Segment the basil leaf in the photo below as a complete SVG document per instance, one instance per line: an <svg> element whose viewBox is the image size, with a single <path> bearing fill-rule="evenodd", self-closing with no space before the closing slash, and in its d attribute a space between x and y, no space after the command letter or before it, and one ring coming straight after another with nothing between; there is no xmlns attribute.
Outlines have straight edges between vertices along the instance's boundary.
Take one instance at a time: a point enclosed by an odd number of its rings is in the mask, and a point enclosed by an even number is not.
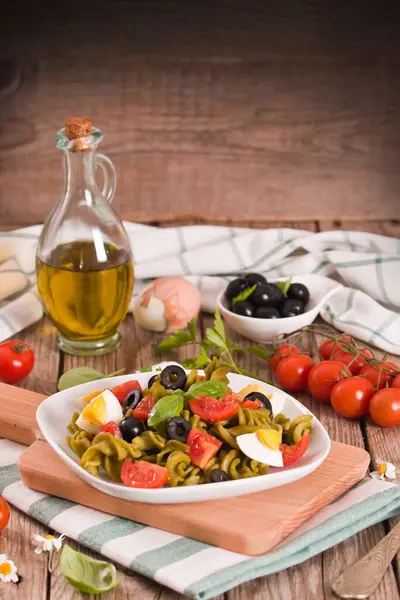
<svg viewBox="0 0 400 600"><path fill-rule="evenodd" d="M209 397L218 398L224 397L228 392L228 388L226 384L222 381L218 380L211 380L209 381L202 381L194 383L185 394L185 398L197 398L202 395Z"/></svg>
<svg viewBox="0 0 400 600"><path fill-rule="evenodd" d="M82 592L90 594L99 594L108 591L118 585L116 569L113 565L107 562L94 559L72 549L69 545L65 544L62 551L60 561L60 567L61 571L70 584Z"/></svg>
<svg viewBox="0 0 400 600"><path fill-rule="evenodd" d="M183 392L181 390L174 392L174 394L160 398L149 413L148 421L148 425L154 427L167 420L179 415L184 407L184 401Z"/></svg>
<svg viewBox="0 0 400 600"><path fill-rule="evenodd" d="M110 374L106 374L89 367L83 366L71 369L64 373L59 379L57 389L61 391L77 385L117 375L124 373L125 369L121 369Z"/></svg>
<svg viewBox="0 0 400 600"><path fill-rule="evenodd" d="M291 284L292 278L293 277L288 277L290 278L285 281L279 281L275 282L276 284L281 290L286 297L287 293L287 292Z"/></svg>
<svg viewBox="0 0 400 600"><path fill-rule="evenodd" d="M256 289L257 285L256 284L251 287L247 288L246 288L233 298L232 303L234 306L237 302L241 301L245 301L251 296L255 289Z"/></svg>

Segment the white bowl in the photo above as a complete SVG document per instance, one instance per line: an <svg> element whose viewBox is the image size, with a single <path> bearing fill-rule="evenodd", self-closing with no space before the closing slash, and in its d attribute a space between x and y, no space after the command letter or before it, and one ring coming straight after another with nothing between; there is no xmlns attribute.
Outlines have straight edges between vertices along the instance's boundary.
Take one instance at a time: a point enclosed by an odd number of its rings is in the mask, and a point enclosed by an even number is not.
<svg viewBox="0 0 400 600"><path fill-rule="evenodd" d="M310 295L310 299L307 306L307 310L303 314L295 316L277 319L262 319L237 315L228 309L224 291L220 293L217 299L217 305L227 324L233 329L245 337L254 341L263 343L276 341L283 337L311 324L318 315L322 307L331 296L339 289L343 286L339 283L327 277L311 274L292 277L292 283L303 283L309 289ZM271 279L270 282L285 281L285 277L278 279Z"/></svg>
<svg viewBox="0 0 400 600"><path fill-rule="evenodd" d="M43 435L57 455L85 482L106 494L128 500L152 503L179 503L194 502L248 494L284 485L304 477L313 471L324 461L330 450L330 438L325 429L314 415L313 420L313 430L309 447L304 455L294 464L285 468L270 468L270 472L266 475L245 479L183 487L154 489L135 489L113 482L105 472L98 477L93 476L80 467L78 458L69 447L65 439L68 424L72 415L77 409L77 401L85 395L101 387L111 387L134 378L144 387L155 372L120 376L82 384L54 394L42 402L36 413L38 424ZM285 403L282 410L291 419L302 414L312 414L309 410L292 397L279 390L285 397ZM233 391L238 391L250 383L261 384L258 380L232 373L228 375ZM278 390L273 385L262 384L268 394Z"/></svg>

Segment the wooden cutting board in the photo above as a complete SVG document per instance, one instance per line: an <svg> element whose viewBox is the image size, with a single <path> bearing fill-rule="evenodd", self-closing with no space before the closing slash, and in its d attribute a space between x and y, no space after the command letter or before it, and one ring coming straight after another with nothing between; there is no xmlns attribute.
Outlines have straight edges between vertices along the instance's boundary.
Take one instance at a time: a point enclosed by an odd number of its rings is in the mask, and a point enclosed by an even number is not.
<svg viewBox="0 0 400 600"><path fill-rule="evenodd" d="M279 488L240 497L198 503L167 505L157 505L131 502L106 495L85 483L71 471L51 449L44 439L40 438L35 416L36 409L45 396L0 383L0 436L31 446L20 456L19 467L24 483L30 488L88 506L107 513L136 521L180 535L189 537L236 552L256 556L269 551L304 522L355 484L364 476L370 460L369 454L363 449L332 441L332 451L322 465L311 474L298 481Z"/></svg>

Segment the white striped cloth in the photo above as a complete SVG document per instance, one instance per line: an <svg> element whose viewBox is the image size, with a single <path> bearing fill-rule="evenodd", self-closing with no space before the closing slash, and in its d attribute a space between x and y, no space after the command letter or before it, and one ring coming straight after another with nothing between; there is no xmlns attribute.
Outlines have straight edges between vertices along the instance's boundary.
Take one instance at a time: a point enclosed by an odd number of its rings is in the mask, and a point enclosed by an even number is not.
<svg viewBox="0 0 400 600"><path fill-rule="evenodd" d="M200 600L207 600L244 582L279 571L302 562L353 535L357 532L376 523L394 516L400 512L400 485L373 479L365 479L300 527L278 547L269 553L255 558L235 553L104 513L29 489L22 483L16 463L18 456L26 447L0 438L0 493L13 505L50 528L64 534L112 560L179 592ZM23 576L24 564L18 566ZM32 561L36 559L32 546Z"/></svg>
<svg viewBox="0 0 400 600"><path fill-rule="evenodd" d="M216 296L226 285L232 274L251 271L261 272L270 277L275 277L315 273L338 279L346 285L335 293L321 311L322 318L336 327L387 352L400 354L400 239L360 232L332 231L314 234L304 230L280 229L257 230L241 228L208 226L192 226L163 229L127 222L125 226L129 236L135 259L137 284L134 293L139 293L151 278L169 275L183 275L198 285L201 290L204 310L214 310ZM35 250L41 229L40 225L0 234L0 341L8 338L42 317L43 311L35 290Z"/></svg>

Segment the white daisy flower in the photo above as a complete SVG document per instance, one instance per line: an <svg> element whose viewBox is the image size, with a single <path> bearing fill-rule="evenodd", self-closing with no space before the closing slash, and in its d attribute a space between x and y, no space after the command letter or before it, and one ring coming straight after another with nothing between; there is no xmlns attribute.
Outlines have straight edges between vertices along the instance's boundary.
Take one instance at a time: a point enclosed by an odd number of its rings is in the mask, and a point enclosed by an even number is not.
<svg viewBox="0 0 400 600"><path fill-rule="evenodd" d="M397 475L397 470L395 465L389 462L377 461L377 470L372 472L371 475L372 478L383 480L388 479L395 480Z"/></svg>
<svg viewBox="0 0 400 600"><path fill-rule="evenodd" d="M0 582L6 583L10 582L17 583L19 579L17 573L17 568L15 564L12 560L9 560L5 554L0 554Z"/></svg>
<svg viewBox="0 0 400 600"><path fill-rule="evenodd" d="M32 542L36 547L35 554L39 555L43 552L51 552L55 549L58 552L61 548L63 539L65 538L64 534L57 538L52 535L48 535L44 537L35 533L32 537Z"/></svg>

